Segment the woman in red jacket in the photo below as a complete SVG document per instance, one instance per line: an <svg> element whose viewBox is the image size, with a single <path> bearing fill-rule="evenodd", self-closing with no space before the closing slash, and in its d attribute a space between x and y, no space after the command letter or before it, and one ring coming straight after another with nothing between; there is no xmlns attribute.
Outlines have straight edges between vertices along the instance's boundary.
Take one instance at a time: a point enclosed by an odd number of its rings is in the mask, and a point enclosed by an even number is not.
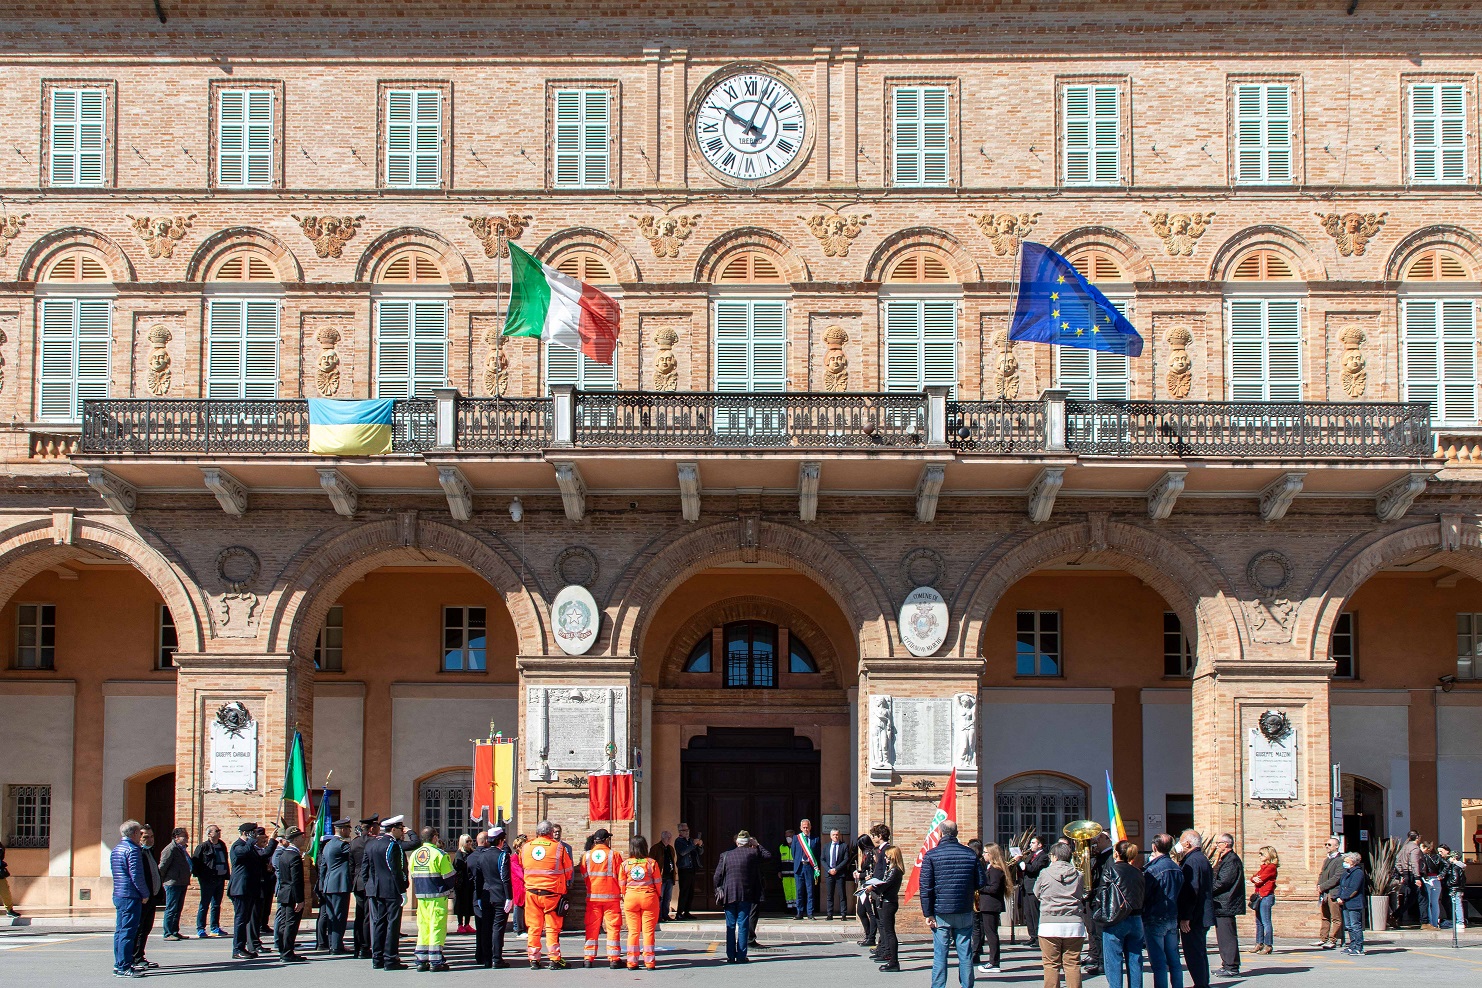
<svg viewBox="0 0 1482 988"><path fill-rule="evenodd" d="M1259 848L1262 863L1259 869L1250 879L1253 885L1252 903L1256 925L1256 945L1251 953L1270 954L1273 950L1272 908L1279 865L1279 858L1275 849L1269 845Z"/></svg>

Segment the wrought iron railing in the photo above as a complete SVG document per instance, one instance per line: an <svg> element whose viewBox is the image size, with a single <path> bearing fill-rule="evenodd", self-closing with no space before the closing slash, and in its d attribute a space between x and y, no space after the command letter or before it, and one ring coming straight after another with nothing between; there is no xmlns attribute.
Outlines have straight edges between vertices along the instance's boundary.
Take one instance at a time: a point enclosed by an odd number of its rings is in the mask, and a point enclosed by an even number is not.
<svg viewBox="0 0 1482 988"><path fill-rule="evenodd" d="M1017 401L962 401L947 403L946 420L946 438L952 449L964 452L1033 453L1045 451L1047 443L1045 406L1043 402Z"/></svg>
<svg viewBox="0 0 1482 988"><path fill-rule="evenodd" d="M219 400L135 399L84 402L80 447L83 453L304 453L308 451L308 404L301 400ZM396 401L393 412L393 453L414 453L433 448L436 439L435 402L428 400Z"/></svg>
<svg viewBox="0 0 1482 988"><path fill-rule="evenodd" d="M860 393L580 392L575 397L573 435L576 446L599 448L894 448L920 446L927 440L926 396L917 393L891 394Z"/></svg>
<svg viewBox="0 0 1482 988"><path fill-rule="evenodd" d="M1173 456L1333 456L1428 457L1434 455L1428 403L1222 402L1070 401L1066 402L1066 444L1071 453Z"/></svg>
<svg viewBox="0 0 1482 988"><path fill-rule="evenodd" d="M537 450L550 446L552 431L552 401L547 398L482 398L478 399L460 399L457 404L457 449L469 451Z"/></svg>

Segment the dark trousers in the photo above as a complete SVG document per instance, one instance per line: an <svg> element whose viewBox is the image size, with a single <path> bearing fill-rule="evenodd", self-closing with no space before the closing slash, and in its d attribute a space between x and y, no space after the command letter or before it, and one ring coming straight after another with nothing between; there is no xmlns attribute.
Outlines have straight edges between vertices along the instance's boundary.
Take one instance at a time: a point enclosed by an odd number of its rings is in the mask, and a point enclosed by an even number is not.
<svg viewBox="0 0 1482 988"><path fill-rule="evenodd" d="M370 947L373 964L378 965L399 961L399 941L402 906L400 899L367 898L370 915Z"/></svg>
<svg viewBox="0 0 1482 988"><path fill-rule="evenodd" d="M503 903L495 903L483 902L475 912L475 963L486 968L503 958L505 935L508 917L503 908Z"/></svg>
<svg viewBox="0 0 1482 988"><path fill-rule="evenodd" d="M1035 895L1027 893L1023 896L1024 916L1024 924L1028 938L1028 942L1032 945L1037 945L1039 941L1038 930L1040 911L1040 905Z"/></svg>
<svg viewBox="0 0 1482 988"><path fill-rule="evenodd" d="M258 896L254 905L255 910L254 927L256 937L255 946L260 947L262 938L272 926L272 909L275 901L272 891Z"/></svg>
<svg viewBox="0 0 1482 988"><path fill-rule="evenodd" d="M278 903L274 929L274 943L279 956L285 958L294 953L298 934L302 919L302 910L296 910L291 904Z"/></svg>
<svg viewBox="0 0 1482 988"><path fill-rule="evenodd" d="M172 885L164 887L165 897L165 906L162 927L163 935L180 935L180 919L188 887L184 885Z"/></svg>
<svg viewBox="0 0 1482 988"><path fill-rule="evenodd" d="M826 913L831 919L835 914L835 905L837 901L837 913L841 918L847 915L847 875L842 873L835 875L823 875L823 881L825 882L824 907Z"/></svg>
<svg viewBox="0 0 1482 988"><path fill-rule="evenodd" d="M898 964L898 940L896 930L896 917L899 906L898 900L881 900L878 911L877 942L876 958L883 964Z"/></svg>
<svg viewBox="0 0 1482 988"><path fill-rule="evenodd" d="M815 880L818 874L811 868L804 864L795 864L795 880L797 899L797 918L816 915L816 887Z"/></svg>
<svg viewBox="0 0 1482 988"><path fill-rule="evenodd" d="M1189 976L1193 988L1210 988L1210 976L1207 946L1208 927L1191 926L1190 932L1180 932L1180 939L1184 956L1184 967Z"/></svg>
<svg viewBox="0 0 1482 988"><path fill-rule="evenodd" d="M874 946L877 941L877 927L876 906L874 897L870 895L857 897L856 914L860 921L864 932L864 941L866 945Z"/></svg>
<svg viewBox="0 0 1482 988"><path fill-rule="evenodd" d="M354 892L355 914L353 930L353 955L357 958L369 958L371 954L370 914L367 899L363 892Z"/></svg>
<svg viewBox="0 0 1482 988"><path fill-rule="evenodd" d="M200 881L199 888L201 900L196 915L196 927L198 932L220 929L220 910L224 894L225 884L223 880L209 881Z"/></svg>
<svg viewBox="0 0 1482 988"><path fill-rule="evenodd" d="M141 905L140 920L135 942L135 961L139 962L145 959L147 940L154 927L158 905L156 900L152 899Z"/></svg>
<svg viewBox="0 0 1482 988"><path fill-rule="evenodd" d="M1086 953L1085 957L1087 966L1094 969L1100 969L1104 967L1102 932L1104 927L1088 918L1085 922L1087 933Z"/></svg>
<svg viewBox="0 0 1482 988"><path fill-rule="evenodd" d="M982 921L982 939L988 950L988 965L994 967L999 966L1001 945L1000 940L1000 925L1001 913L993 912L979 914Z"/></svg>
<svg viewBox="0 0 1482 988"><path fill-rule="evenodd" d="M658 916L658 921L664 921L671 918L669 911L675 884L674 878L666 878L662 879Z"/></svg>
<svg viewBox="0 0 1482 988"><path fill-rule="evenodd" d="M254 926L257 897L253 895L243 896L231 895L233 910L233 953L253 953L257 951L257 932Z"/></svg>
<svg viewBox="0 0 1482 988"><path fill-rule="evenodd" d="M696 873L694 869L679 869L677 873L678 898L676 908L676 917L687 917L690 913L693 901Z"/></svg>
<svg viewBox="0 0 1482 988"><path fill-rule="evenodd" d="M126 970L133 965L140 912L142 904L138 898L133 896L126 898L114 898L116 913L116 921L114 941L114 970Z"/></svg>
<svg viewBox="0 0 1482 988"><path fill-rule="evenodd" d="M1216 937L1223 968L1232 971L1238 971L1240 967L1239 943L1235 917L1216 917Z"/></svg>
<svg viewBox="0 0 1482 988"><path fill-rule="evenodd" d="M321 898L318 921L316 928L316 943L322 948L338 953L343 951L343 943L347 925L349 893L321 893Z"/></svg>

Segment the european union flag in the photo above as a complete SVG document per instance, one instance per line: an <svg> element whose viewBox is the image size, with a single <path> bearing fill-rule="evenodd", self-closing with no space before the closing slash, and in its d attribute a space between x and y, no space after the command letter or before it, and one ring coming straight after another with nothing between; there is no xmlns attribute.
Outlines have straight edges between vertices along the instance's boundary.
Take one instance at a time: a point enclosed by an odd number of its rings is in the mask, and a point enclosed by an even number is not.
<svg viewBox="0 0 1482 988"><path fill-rule="evenodd" d="M1065 257L1042 245L1026 241L1022 243L1021 275L1018 299L1009 335L1010 340L1039 342L1140 356L1144 341L1133 326L1104 295L1084 278Z"/></svg>

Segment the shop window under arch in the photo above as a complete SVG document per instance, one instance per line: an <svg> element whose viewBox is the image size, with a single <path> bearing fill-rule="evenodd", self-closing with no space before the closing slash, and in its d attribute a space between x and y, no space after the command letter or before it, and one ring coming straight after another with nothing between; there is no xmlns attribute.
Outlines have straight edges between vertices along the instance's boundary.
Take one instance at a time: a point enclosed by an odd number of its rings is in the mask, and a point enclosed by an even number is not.
<svg viewBox="0 0 1482 988"><path fill-rule="evenodd" d="M774 688L778 685L779 657L785 650L787 657L787 672L791 674L818 674L819 667L809 647L787 629L765 621L748 620L731 622L707 632L693 646L682 668L683 673L698 674L722 673L724 686L730 688Z"/></svg>

